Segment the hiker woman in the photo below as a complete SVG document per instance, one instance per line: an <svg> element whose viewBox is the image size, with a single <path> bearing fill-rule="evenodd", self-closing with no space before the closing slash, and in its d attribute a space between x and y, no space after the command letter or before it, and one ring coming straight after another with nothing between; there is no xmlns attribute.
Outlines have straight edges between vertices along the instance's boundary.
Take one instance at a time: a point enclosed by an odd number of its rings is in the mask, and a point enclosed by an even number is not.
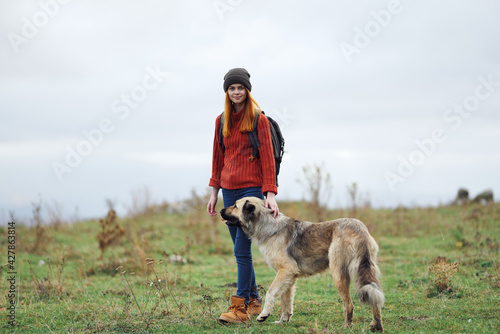
<svg viewBox="0 0 500 334"><path fill-rule="evenodd" d="M224 207L233 206L238 199L249 196L253 196L265 199L266 206L272 210L275 217L279 214L279 209L275 199L277 192L275 165L269 123L265 115L260 112L260 108L250 94L252 86L250 82L250 74L243 68L233 68L224 77L223 87L226 94L222 130L221 126L221 114L216 119L213 148L212 173L209 184L212 189L211 196L207 206L207 213L211 216L217 215L215 208L217 203L219 190L222 189ZM223 313L218 320L223 322L242 323L247 321L251 315L258 315L261 311L261 301L256 284L251 251L251 241L240 227L230 226L229 231L233 241L237 267L237 295L231 297L232 304L227 313ZM257 129L258 137L260 143L259 158L254 158L253 152L248 133L252 131L255 118L259 114ZM223 140L218 140L221 135Z"/></svg>

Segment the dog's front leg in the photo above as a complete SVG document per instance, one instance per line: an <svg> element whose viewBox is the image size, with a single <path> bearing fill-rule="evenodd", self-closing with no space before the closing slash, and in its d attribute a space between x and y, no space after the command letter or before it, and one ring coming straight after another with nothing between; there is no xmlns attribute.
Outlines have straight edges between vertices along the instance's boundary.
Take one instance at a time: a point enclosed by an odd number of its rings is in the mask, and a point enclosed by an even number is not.
<svg viewBox="0 0 500 334"><path fill-rule="evenodd" d="M286 291L281 294L281 306L282 312L280 320L275 322L275 323L279 323L288 322L290 321L293 314L293 303L295 291L295 284L296 280L293 280L292 284L290 286Z"/></svg>
<svg viewBox="0 0 500 334"><path fill-rule="evenodd" d="M295 281L294 275L287 271L282 269L283 270L278 270L277 274L273 282L267 291L263 310L257 318L256 321L262 322L266 320L270 314L274 306L277 297L287 290L292 286Z"/></svg>

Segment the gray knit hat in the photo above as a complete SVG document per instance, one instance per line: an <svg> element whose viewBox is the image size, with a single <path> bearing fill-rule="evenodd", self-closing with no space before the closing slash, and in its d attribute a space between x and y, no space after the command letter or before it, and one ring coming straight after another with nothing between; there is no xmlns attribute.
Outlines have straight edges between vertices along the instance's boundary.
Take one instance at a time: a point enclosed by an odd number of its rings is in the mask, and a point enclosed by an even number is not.
<svg viewBox="0 0 500 334"><path fill-rule="evenodd" d="M225 93L231 85L237 83L241 84L246 87L250 92L252 88L252 86L250 82L250 75L246 69L242 68L234 68L228 71L228 72L224 77L224 81L223 86Z"/></svg>

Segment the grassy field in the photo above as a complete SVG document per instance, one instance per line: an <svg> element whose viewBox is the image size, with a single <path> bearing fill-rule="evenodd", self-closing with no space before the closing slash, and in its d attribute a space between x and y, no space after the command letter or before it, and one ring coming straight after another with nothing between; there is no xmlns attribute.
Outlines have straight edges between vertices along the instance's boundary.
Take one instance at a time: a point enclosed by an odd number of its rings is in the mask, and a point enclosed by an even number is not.
<svg viewBox="0 0 500 334"><path fill-rule="evenodd" d="M98 221L28 228L21 226L9 229L8 223L2 224L0 243L7 265L2 268L0 287L0 333L302 333L366 333L372 313L355 299L354 327L343 329L342 305L329 274L325 273L298 281L294 316L290 323L281 326L273 323L279 316L279 304L265 323L257 323L254 319L245 325L224 325L217 322L220 313L227 310L229 297L235 293L236 267L229 234L220 218L213 219L206 215L203 201L192 200L190 213L175 214L165 211L133 218L103 219L104 230ZM355 216L365 222L380 246L379 260L386 303L382 311L386 333L500 333L500 278L499 274L500 204L446 207L386 210L358 209ZM267 265L258 250L254 248L255 269L262 296L274 277L274 273ZM280 210L289 216L314 221L314 216L304 203L280 203ZM9 237L15 235L15 260L8 263ZM339 210L328 212L330 218L352 216L353 212ZM9 295L13 295L15 310L14 319Z"/></svg>

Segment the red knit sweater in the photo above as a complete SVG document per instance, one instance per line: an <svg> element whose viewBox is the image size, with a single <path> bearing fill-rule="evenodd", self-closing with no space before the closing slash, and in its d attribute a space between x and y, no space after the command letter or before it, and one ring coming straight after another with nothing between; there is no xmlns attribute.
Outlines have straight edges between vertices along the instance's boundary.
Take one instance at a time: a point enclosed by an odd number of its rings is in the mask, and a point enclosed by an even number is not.
<svg viewBox="0 0 500 334"><path fill-rule="evenodd" d="M224 138L225 153L223 153L219 143L220 123L220 115L217 117L216 122L213 147L212 170L212 175L210 179L209 186L218 188L233 189L237 189L249 187L262 187L262 191L265 196L268 191L277 194L274 154L273 156L269 122L266 117L261 113L258 122L258 136L261 147L259 148L260 158L249 161L252 154L252 148L247 133L240 133L239 128L243 113L232 114L233 120L233 126L231 130L231 136Z"/></svg>

